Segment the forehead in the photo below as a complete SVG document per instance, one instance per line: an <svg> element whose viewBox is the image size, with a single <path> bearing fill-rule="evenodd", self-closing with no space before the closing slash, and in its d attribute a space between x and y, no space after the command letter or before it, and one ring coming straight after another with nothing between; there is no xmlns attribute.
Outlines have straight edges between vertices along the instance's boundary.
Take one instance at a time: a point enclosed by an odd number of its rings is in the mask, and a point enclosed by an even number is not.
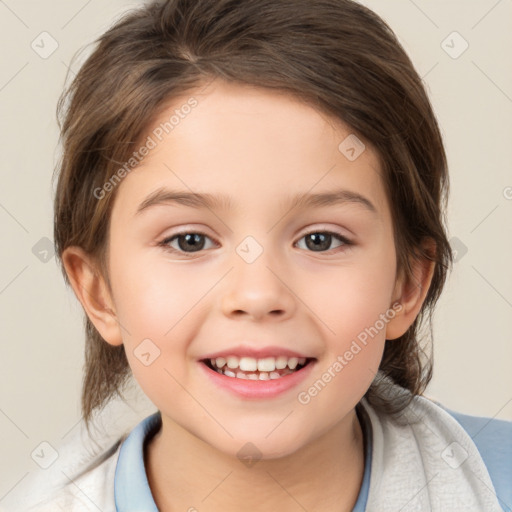
<svg viewBox="0 0 512 512"><path fill-rule="evenodd" d="M387 213L387 202L382 181L378 155L367 142L361 147L361 140L341 121L317 110L292 96L282 92L215 80L207 86L193 90L167 103L142 139L151 148L143 159L122 181L117 192L115 209L133 215L150 195L163 188L193 193L208 193L225 197L223 204L237 210L268 201L281 206L284 198L307 193L324 192L342 187L348 191L368 198L381 214Z"/></svg>

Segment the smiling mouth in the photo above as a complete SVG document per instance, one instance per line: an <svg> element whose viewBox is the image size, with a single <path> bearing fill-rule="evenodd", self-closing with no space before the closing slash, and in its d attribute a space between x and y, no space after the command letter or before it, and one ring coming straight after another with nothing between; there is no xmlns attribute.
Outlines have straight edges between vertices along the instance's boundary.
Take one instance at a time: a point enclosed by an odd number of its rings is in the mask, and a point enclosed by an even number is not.
<svg viewBox="0 0 512 512"><path fill-rule="evenodd" d="M316 359L314 358L286 358L286 365L284 365L284 360L276 365L271 363L267 366L260 364L258 366L263 369L247 369L248 366L241 364L245 369L241 369L236 360L232 362L223 358L205 359L201 361L204 364L212 371L228 377L247 380L274 380L279 379L291 374L298 372Z"/></svg>

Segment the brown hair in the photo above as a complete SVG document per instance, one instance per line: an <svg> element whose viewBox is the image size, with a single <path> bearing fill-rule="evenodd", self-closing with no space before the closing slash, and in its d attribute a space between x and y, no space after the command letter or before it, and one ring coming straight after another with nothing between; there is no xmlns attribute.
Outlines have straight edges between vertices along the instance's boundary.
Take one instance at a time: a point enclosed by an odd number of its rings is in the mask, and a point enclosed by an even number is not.
<svg viewBox="0 0 512 512"><path fill-rule="evenodd" d="M421 346L419 329L427 313L431 333L433 308L440 295L453 258L444 227L448 182L446 158L440 131L422 81L391 29L373 12L352 0L170 0L153 2L124 16L99 39L95 48L60 99L57 109L63 147L55 198L54 239L66 283L70 283L60 258L64 249L76 244L93 256L108 284L107 260L110 213L117 188L99 201L92 195L129 159L161 108L172 99L216 78L285 92L346 123L361 138L376 148L393 219L398 271L411 278L411 258L425 258L436 263L432 282L418 317L403 336L386 344L380 371L412 394L421 394L432 377L432 362ZM123 346L114 347L104 341L86 315L85 368L82 395L82 410L87 426L94 412L119 393L131 374ZM380 402L373 384L365 395L371 403L397 413L406 405ZM428 238L435 242L435 250L428 250L421 245Z"/></svg>

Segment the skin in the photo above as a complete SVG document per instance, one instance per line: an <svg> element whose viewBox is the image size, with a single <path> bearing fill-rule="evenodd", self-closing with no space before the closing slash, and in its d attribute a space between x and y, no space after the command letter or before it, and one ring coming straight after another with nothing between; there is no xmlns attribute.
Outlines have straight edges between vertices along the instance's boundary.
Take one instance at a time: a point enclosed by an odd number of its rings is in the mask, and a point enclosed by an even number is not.
<svg viewBox="0 0 512 512"><path fill-rule="evenodd" d="M349 161L337 147L351 132L349 127L286 94L217 81L173 100L154 126L166 120L193 95L199 103L119 185L111 217L108 264L112 289L108 288L90 256L78 247L67 248L62 257L75 292L102 337L113 346L123 344L135 379L162 414L163 427L146 447L145 464L151 489L159 510L245 511L250 501L252 511L351 511L357 499L364 470L363 435L354 408L366 392L378 369L385 345L403 334L416 318L432 278L433 264L427 261L415 264L415 283L397 276L391 214L381 178L378 157L369 143L356 161ZM203 374L197 360L208 353L232 347L248 339L254 346L279 345L318 358L312 374L297 388L271 399L243 399L213 386ZM397 302L402 306L400 312L305 406L296 399L299 392L308 389L347 350L359 333L374 323ZM160 204L135 215L138 205L158 187L230 196L233 207L210 210L175 204ZM340 187L363 195L375 205L377 216L355 203L289 210L289 195L329 191ZM204 250L187 254L168 251L157 243L179 231L206 234ZM354 243L346 247L334 237L327 249L311 250L305 233L311 232L335 231ZM235 250L249 234L263 248L262 254L250 265ZM160 350L160 356L146 367L133 352L148 337ZM242 464L236 454L248 441L256 445L262 457L252 468ZM177 238L170 246L179 251Z"/></svg>

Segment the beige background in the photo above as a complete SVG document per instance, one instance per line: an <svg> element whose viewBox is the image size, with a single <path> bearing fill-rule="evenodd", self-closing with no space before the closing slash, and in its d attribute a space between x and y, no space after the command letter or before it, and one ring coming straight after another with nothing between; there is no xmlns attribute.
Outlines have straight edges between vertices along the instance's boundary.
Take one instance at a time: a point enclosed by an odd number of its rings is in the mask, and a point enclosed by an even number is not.
<svg viewBox="0 0 512 512"><path fill-rule="evenodd" d="M2 65L0 69L0 135L2 141L0 203L2 242L0 273L1 379L0 398L0 503L38 468L30 454L45 440L55 447L81 432L79 401L83 349L82 312L70 289L66 288L53 256L45 264L32 251L44 254L44 238L53 239L51 175L59 153L55 108L73 53L100 35L125 10L142 2L83 0L6 0L0 2L0 39L2 46ZM512 0L395 0L362 2L383 16L396 32L426 83L444 135L449 159L452 188L449 213L450 239L455 236L459 257L438 307L434 323L435 374L426 394L456 411L512 420L512 338L510 333L512 314L512 67ZM105 418L105 428L112 437L155 409L135 388L129 404L113 404ZM45 49L51 48L49 36L40 36L44 30L59 43L56 52L44 59L31 48L32 41L47 37ZM459 57L466 40L469 46Z"/></svg>

